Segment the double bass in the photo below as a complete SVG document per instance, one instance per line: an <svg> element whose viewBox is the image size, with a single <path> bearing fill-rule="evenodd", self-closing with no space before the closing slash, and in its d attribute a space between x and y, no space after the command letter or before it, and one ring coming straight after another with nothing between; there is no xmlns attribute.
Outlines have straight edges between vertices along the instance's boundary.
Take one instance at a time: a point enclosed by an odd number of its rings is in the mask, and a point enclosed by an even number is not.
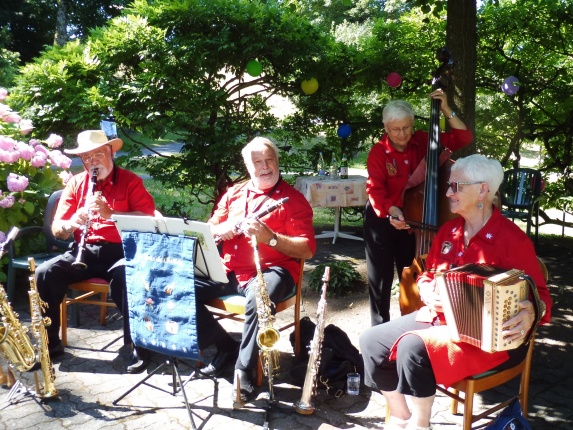
<svg viewBox="0 0 573 430"><path fill-rule="evenodd" d="M401 275L399 301L401 314L406 315L418 309L423 306L416 282L417 276L425 270L425 258L430 248L432 240L440 225L455 216L450 211L448 201L445 197L448 187L447 183L453 162L450 158L451 152L447 149L440 153L441 148L440 139L440 99L432 99L430 118L429 139L427 154L424 162L419 165L406 185L403 198L403 209L404 217L413 229L416 236L416 255L411 266L404 268ZM454 62L449 51L445 48L440 48L437 53L437 58L441 64L433 74L432 83L432 90L445 89L451 80Z"/></svg>

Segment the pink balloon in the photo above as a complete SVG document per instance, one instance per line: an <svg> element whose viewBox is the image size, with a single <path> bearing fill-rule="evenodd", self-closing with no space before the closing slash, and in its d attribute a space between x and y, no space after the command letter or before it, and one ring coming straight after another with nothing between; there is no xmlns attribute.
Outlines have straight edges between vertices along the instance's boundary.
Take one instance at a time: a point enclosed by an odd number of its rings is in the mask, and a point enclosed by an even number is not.
<svg viewBox="0 0 573 430"><path fill-rule="evenodd" d="M393 88L395 88L401 85L402 80L401 75L395 72L392 72L387 75L386 80L389 86Z"/></svg>
<svg viewBox="0 0 573 430"><path fill-rule="evenodd" d="M517 93L519 89L519 81L517 77L513 76L510 76L506 78L501 86L502 91L506 94L509 95L513 95Z"/></svg>

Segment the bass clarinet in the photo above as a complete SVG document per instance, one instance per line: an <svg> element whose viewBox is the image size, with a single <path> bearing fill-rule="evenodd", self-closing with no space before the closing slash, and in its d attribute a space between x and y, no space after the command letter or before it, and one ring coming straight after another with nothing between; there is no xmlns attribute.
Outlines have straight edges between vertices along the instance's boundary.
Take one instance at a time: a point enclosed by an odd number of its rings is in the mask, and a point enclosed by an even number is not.
<svg viewBox="0 0 573 430"><path fill-rule="evenodd" d="M78 245L78 249L75 261L72 263L72 267L80 269L86 269L87 265L84 261L84 253L86 245L86 237L89 232L91 221L93 215L89 209L88 211L88 219L87 223L82 226L82 232L80 241ZM98 169L94 168L92 171L92 175L90 180L88 193L86 194L85 203L86 207L95 193L96 184L97 184Z"/></svg>
<svg viewBox="0 0 573 430"><path fill-rule="evenodd" d="M324 334L326 306L326 293L330 277L330 267L326 266L324 274L322 279L323 283L321 295L317 308L317 322L312 340L310 344L309 359L303 387L301 399L295 403L295 409L299 414L308 415L313 413L315 408L312 402L312 398L316 393L316 378L320 364L320 360L322 345Z"/></svg>

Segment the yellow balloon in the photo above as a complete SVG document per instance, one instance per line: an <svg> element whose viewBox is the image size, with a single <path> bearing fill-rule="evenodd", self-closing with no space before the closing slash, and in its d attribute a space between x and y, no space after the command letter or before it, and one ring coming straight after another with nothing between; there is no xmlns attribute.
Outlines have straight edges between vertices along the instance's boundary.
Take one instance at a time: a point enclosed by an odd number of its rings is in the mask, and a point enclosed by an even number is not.
<svg viewBox="0 0 573 430"><path fill-rule="evenodd" d="M302 90L304 93L309 95L315 93L318 89L318 81L314 78L313 78L306 80L302 81L301 86Z"/></svg>

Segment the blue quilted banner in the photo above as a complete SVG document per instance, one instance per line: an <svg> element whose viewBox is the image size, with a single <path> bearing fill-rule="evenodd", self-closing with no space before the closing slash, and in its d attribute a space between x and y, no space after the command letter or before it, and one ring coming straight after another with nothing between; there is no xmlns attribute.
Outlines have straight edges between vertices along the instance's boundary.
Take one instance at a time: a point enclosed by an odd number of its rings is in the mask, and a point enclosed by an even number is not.
<svg viewBox="0 0 573 430"><path fill-rule="evenodd" d="M131 337L135 345L169 356L194 360L200 358L197 343L195 294L194 281L194 263L193 259L196 242L195 238L154 233L123 231L122 238L126 264L126 283Z"/></svg>

